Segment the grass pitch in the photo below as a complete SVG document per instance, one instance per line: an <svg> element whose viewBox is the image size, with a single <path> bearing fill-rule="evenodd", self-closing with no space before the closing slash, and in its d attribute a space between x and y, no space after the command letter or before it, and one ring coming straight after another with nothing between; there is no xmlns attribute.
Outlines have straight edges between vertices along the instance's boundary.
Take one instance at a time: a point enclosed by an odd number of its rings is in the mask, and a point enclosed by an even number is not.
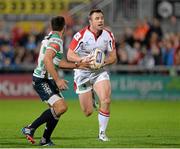
<svg viewBox="0 0 180 149"><path fill-rule="evenodd" d="M80 109L78 100L68 100L69 109L61 118L58 125L55 130L52 136L52 139L56 145L52 148L100 148L121 148L148 147L165 148L180 147L180 101L112 101L111 111L111 115L108 128L107 130L107 134L111 140L110 142L101 142L97 140L98 130L97 113L98 112L94 111L93 115L87 118L83 114ZM37 143L34 145L29 144L25 138L21 133L21 128L34 120L38 116L47 108L46 104L42 103L38 100L32 101L21 100L17 101L10 100L6 101L0 101L0 147L12 148L16 147L17 148L36 148L40 147L37 145L40 139L43 132L44 126L40 127L35 134L35 138Z"/></svg>

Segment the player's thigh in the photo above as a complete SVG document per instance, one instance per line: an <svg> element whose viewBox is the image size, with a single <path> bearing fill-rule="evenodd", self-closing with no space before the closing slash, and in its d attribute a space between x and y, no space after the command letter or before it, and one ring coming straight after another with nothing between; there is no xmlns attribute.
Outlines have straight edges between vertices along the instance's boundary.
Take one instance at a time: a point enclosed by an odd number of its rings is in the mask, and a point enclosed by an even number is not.
<svg viewBox="0 0 180 149"><path fill-rule="evenodd" d="M79 100L81 108L84 112L92 112L93 108L92 93L92 91L87 91L87 92L79 94L78 97L79 95Z"/></svg>
<svg viewBox="0 0 180 149"><path fill-rule="evenodd" d="M107 100L109 100L106 102L110 102L111 90L111 85L110 80L106 79L108 80L102 80L95 83L93 87L96 93L99 98L100 101Z"/></svg>

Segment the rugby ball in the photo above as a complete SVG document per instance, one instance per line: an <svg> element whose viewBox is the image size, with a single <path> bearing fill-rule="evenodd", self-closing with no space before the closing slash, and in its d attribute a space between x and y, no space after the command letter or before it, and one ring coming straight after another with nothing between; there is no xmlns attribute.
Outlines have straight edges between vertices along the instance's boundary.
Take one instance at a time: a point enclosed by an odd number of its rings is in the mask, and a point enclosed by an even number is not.
<svg viewBox="0 0 180 149"><path fill-rule="evenodd" d="M105 55L103 51L97 48L96 49L95 48L91 54L93 57L92 56L93 61L91 63L91 69L99 69L104 65Z"/></svg>

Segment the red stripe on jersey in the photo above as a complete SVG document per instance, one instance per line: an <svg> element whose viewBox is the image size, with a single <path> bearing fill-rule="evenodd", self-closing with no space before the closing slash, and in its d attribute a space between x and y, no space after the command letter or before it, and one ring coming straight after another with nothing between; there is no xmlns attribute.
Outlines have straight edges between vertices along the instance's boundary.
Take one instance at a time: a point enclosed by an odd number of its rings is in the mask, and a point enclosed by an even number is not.
<svg viewBox="0 0 180 149"><path fill-rule="evenodd" d="M85 28L84 28L74 35L74 36L69 46L69 50L70 49L74 51L78 45L80 40L81 40L87 28L86 26Z"/></svg>
<svg viewBox="0 0 180 149"><path fill-rule="evenodd" d="M112 34L112 32L107 29L103 29L106 31L107 31L112 39L112 47L113 49L112 50L116 49L115 48L115 40Z"/></svg>
<svg viewBox="0 0 180 149"><path fill-rule="evenodd" d="M60 46L56 43L50 43L49 46L50 47L54 48L56 51L60 51Z"/></svg>

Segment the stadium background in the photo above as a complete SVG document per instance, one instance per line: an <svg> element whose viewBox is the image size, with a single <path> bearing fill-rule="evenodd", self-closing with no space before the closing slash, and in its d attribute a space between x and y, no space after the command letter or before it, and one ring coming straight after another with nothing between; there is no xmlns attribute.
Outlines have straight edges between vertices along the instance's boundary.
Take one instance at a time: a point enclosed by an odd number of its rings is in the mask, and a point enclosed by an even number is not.
<svg viewBox="0 0 180 149"><path fill-rule="evenodd" d="M39 100L31 85L31 78L33 70L36 64L40 43L44 35L49 32L49 26L48 22L53 15L62 15L66 17L67 27L64 46L65 52L74 33L89 23L87 18L88 12L91 8L99 8L103 9L105 16L106 27L112 30L115 36L118 60L118 63L106 68L111 73L112 94L114 113L118 112L115 123L121 121L121 127L127 125L133 116L133 108L140 113L146 112L153 115L161 113L160 117L155 117L162 121L156 125L152 124L155 129L158 125L159 133L163 136L160 144L157 138L153 138L152 143L141 144L140 140L135 141L131 138L119 143L112 141L107 147L174 147L180 147L180 140L177 133L180 129L178 113L180 113L179 108L180 88L180 1L178 0L5 0L0 0L0 87L1 117L6 119L4 112L8 109L7 113L13 113L17 116L14 117L15 123L21 127L29 119L22 120L20 125L18 119L18 109L22 109L27 112L25 108L21 108L27 104L25 101L32 104L29 108L33 110L33 104L36 105ZM78 108L77 96L73 90L73 72L66 70L59 70L59 75L69 81L69 90L64 92L65 97L69 103ZM8 146L8 138L9 134L4 138L4 130L10 122L7 120L0 123L0 147L18 147L27 147L19 145L19 140L16 140L16 144ZM91 143L87 146L81 142L77 146L74 144L69 145L65 143L64 147L105 147L98 144L92 145ZM145 119L140 125L147 124L151 125L145 114L138 117L134 112L137 121ZM170 124L168 128L167 134L163 134L164 128L164 119ZM124 109L118 118L119 108ZM130 116L127 114L125 119L123 113L129 111ZM120 137L123 141L124 132L121 129L122 136ZM169 136L170 140L166 141L165 136ZM120 125L114 124L115 129ZM134 127L130 125L129 131ZM138 134L138 129L133 132ZM152 136L147 134L148 139ZM143 104L144 109L140 109ZM169 117L173 118L170 121ZM145 111L153 109L152 111Z"/></svg>

